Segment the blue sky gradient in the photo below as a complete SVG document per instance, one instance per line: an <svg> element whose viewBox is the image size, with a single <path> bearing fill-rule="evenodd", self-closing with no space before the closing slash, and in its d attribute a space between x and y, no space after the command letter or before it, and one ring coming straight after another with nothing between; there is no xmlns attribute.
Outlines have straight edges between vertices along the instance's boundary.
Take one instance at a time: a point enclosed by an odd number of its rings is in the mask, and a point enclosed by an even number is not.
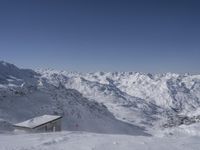
<svg viewBox="0 0 200 150"><path fill-rule="evenodd" d="M200 73L200 67L200 2L197 0L135 0L47 0L0 0L0 59L13 63L21 67L32 68L51 68L76 71L124 71L157 72L176 72L180 73L185 72Z"/></svg>

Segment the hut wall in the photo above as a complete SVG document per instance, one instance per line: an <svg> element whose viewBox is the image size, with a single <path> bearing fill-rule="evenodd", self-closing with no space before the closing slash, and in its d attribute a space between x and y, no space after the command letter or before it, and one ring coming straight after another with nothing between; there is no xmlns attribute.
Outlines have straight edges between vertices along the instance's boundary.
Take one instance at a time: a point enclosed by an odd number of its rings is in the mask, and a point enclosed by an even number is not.
<svg viewBox="0 0 200 150"><path fill-rule="evenodd" d="M61 131L61 119L56 120L45 124L37 127L35 128L34 129L35 132L48 132Z"/></svg>

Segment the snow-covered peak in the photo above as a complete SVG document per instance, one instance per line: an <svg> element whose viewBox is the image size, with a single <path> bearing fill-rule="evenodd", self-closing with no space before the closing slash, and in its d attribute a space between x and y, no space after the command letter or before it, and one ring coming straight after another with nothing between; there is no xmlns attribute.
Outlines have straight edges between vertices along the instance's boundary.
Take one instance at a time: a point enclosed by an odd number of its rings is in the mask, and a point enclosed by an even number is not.
<svg viewBox="0 0 200 150"><path fill-rule="evenodd" d="M60 71L49 69L42 69L34 71L27 69L21 69L9 63L1 62L0 65L0 98L4 103L7 99L11 105L14 98L15 100L15 105L18 106L19 112L15 110L9 111L5 109L8 103L5 103L2 108L0 106L0 112L6 112L14 118L12 112L16 112L13 114L21 114L24 108L28 106L35 112L37 106L42 106L41 110L36 112L40 114L48 112L53 113L52 111L56 109L56 113L61 113L67 115L70 113L76 114L77 118L69 118L75 122L81 117L84 121L85 116L89 122L96 125L103 118L105 124L109 119L114 120L108 123L109 124L116 121L114 118L127 124L147 126L160 125L171 126L171 124L181 124L185 118L193 120L200 116L199 110L200 106L200 75L180 74L171 73L157 74L134 72L105 72L83 73L76 72ZM33 117L38 114L29 113L24 118ZM5 115L0 114L0 118L5 119ZM100 117L100 119L94 119L94 118ZM100 112L101 116L97 116ZM19 109L22 106L22 110ZM86 125L86 122L82 127ZM69 108L70 112L67 111ZM96 123L92 121L93 119Z"/></svg>
<svg viewBox="0 0 200 150"><path fill-rule="evenodd" d="M1 85L16 86L20 86L24 83L29 84L35 84L37 81L37 76L39 76L39 74L32 70L28 69L21 69L12 64L2 61L0 63L0 83Z"/></svg>
<svg viewBox="0 0 200 150"><path fill-rule="evenodd" d="M10 64L4 61L0 61L0 65L3 65L6 66Z"/></svg>
<svg viewBox="0 0 200 150"><path fill-rule="evenodd" d="M43 76L47 78L54 83L61 83L67 88L76 89L86 97L93 100L104 103L115 116L123 120L136 122L139 118L135 118L135 114L139 114L144 117L144 114L148 113L147 118L155 114L155 112L158 112L164 116L178 113L179 114L186 115L199 108L200 104L200 75L180 74L173 73L155 74L135 72L104 72L84 73L61 71L47 71L45 72L40 72ZM131 108L127 108L123 106L130 106L131 104ZM145 120L139 120L139 122L143 122ZM128 113L131 117L126 116ZM164 111L167 114L163 114Z"/></svg>

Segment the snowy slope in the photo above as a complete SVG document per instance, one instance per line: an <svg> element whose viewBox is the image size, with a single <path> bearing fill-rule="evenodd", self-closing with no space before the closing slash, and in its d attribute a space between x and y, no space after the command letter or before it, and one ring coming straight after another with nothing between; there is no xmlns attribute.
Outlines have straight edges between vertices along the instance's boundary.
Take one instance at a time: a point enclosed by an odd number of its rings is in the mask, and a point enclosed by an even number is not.
<svg viewBox="0 0 200 150"><path fill-rule="evenodd" d="M116 150L120 149L127 150L133 149L140 150L148 149L151 150L163 149L184 150L198 150L200 145L199 143L200 137L199 129L200 115L200 75L193 75L187 74L183 75L170 73L164 74L148 74L129 72L107 72L85 73L72 72L49 70L39 70L35 71L27 69L21 69L11 64L1 61L0 64L0 134L0 149L3 150L55 150L53 149L62 150L66 149L81 150L97 150L101 149ZM62 126L65 131L59 133L27 134L19 134L13 133L12 123L17 123L43 114L59 115L63 116Z"/></svg>
<svg viewBox="0 0 200 150"><path fill-rule="evenodd" d="M64 121L63 123L64 129L89 131L105 133L125 133L134 134L135 130L140 130L135 134L144 134L143 129L136 126L142 126L147 129L161 127L169 127L198 122L200 119L200 75L190 75L188 74L182 75L170 73L164 74L146 74L134 72L106 72L84 73L49 70L39 70L35 71L27 69L21 69L11 64L1 61L0 64L0 118L9 123L16 123L37 116L45 114L58 114L64 116Z"/></svg>
<svg viewBox="0 0 200 150"><path fill-rule="evenodd" d="M8 123L17 123L31 118L37 116L48 114L60 115L63 116L63 126L62 124L64 130L77 130L94 132L105 133L131 134L134 135L147 135L144 131L144 129L121 121L116 119L111 112L109 112L105 105L94 101L90 101L86 98L81 95L77 90L66 88L61 84L61 81L56 85L50 82L53 82L47 78L45 78L38 73L28 70L20 69L10 64L3 62L0 63L0 68L3 68L0 73L2 78L1 77L0 96L0 118ZM15 71L17 72L15 77ZM12 81L10 78L12 75ZM3 127L2 130L6 130Z"/></svg>
<svg viewBox="0 0 200 150"><path fill-rule="evenodd" d="M200 75L190 75L188 74L182 75L170 73L164 74L148 74L129 72L110 72L82 73L61 71L49 70L40 70L39 72L53 84L57 84L61 82L67 88L71 88L77 90L92 101L100 102L107 106L110 112L112 112L116 118L130 123L142 125L147 126L152 125L167 126L178 125L184 122L184 117L190 116L198 118L200 114L200 111L198 111L200 104ZM190 115L195 112L195 116Z"/></svg>
<svg viewBox="0 0 200 150"><path fill-rule="evenodd" d="M200 146L200 141L199 143L200 137L198 136L193 136L175 137L171 136L167 137L153 137L139 136L117 135L99 134L80 132L62 132L58 133L51 133L39 134L5 135L0 135L0 149L3 150L103 150L101 149L108 150L162 150L198 150Z"/></svg>

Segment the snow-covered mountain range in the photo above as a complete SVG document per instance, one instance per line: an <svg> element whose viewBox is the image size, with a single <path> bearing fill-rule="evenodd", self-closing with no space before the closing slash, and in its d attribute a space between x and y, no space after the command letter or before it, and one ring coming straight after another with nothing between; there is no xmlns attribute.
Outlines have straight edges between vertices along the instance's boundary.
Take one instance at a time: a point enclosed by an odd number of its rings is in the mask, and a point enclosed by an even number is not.
<svg viewBox="0 0 200 150"><path fill-rule="evenodd" d="M1 61L0 64L0 119L5 121L14 123L28 119L31 117L43 114L59 114L64 116L63 127L69 130L80 130L109 133L145 134L144 130L141 126L147 129L151 127L168 127L183 124L189 124L196 122L200 119L200 75L193 75L185 74L183 75L171 73L161 74L147 74L135 72L105 72L83 73L49 70L39 70L21 69L11 64Z"/></svg>

